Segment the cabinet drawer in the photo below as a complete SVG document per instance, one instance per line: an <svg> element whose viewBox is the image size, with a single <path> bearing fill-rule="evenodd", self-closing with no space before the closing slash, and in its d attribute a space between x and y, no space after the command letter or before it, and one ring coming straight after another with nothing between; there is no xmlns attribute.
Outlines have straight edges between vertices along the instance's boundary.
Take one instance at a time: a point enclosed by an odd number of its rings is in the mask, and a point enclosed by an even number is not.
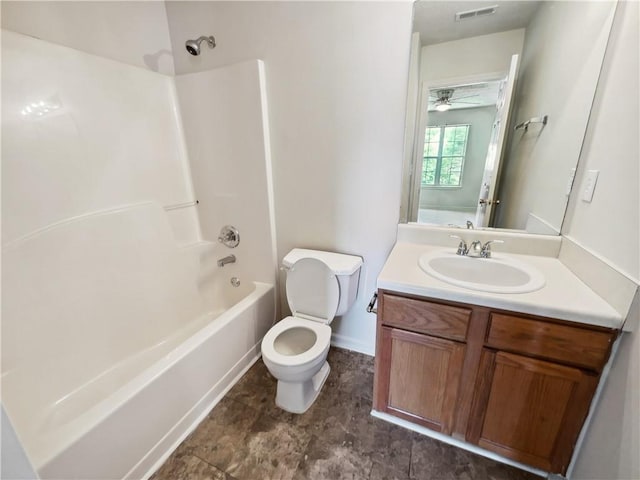
<svg viewBox="0 0 640 480"><path fill-rule="evenodd" d="M466 340L468 324L471 314L471 309L440 304L405 297L383 294L380 304L383 324L439 337L462 341Z"/></svg>
<svg viewBox="0 0 640 480"><path fill-rule="evenodd" d="M489 347L523 353L593 369L600 371L606 362L611 344L615 336L615 332L606 332L530 319L504 314L492 313L490 317L490 326L486 342Z"/></svg>

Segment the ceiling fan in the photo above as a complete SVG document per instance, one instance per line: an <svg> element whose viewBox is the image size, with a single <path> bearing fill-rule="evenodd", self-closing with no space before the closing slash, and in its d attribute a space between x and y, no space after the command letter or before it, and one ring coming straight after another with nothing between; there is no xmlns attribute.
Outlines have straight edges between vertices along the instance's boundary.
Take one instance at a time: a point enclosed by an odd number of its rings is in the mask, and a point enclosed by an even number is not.
<svg viewBox="0 0 640 480"><path fill-rule="evenodd" d="M480 105L482 102L474 101L464 101L464 99L469 99L480 96L477 93L468 95L464 95L463 91L460 97L454 88L446 88L442 89L438 89L430 92L429 109L435 109L436 111L443 112L448 110L453 107L458 107L463 108L466 106L473 106Z"/></svg>

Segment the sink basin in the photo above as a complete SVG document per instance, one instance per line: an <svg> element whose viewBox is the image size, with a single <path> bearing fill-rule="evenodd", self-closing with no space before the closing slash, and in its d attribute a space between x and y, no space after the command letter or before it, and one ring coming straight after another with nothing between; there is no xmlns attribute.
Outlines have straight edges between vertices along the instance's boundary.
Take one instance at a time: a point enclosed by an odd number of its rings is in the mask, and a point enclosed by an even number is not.
<svg viewBox="0 0 640 480"><path fill-rule="evenodd" d="M526 293L538 290L545 285L544 276L534 267L502 254L489 258L483 258L463 256L450 252L429 252L420 256L418 261L420 268L428 274L438 279L451 284L469 289L494 293Z"/></svg>

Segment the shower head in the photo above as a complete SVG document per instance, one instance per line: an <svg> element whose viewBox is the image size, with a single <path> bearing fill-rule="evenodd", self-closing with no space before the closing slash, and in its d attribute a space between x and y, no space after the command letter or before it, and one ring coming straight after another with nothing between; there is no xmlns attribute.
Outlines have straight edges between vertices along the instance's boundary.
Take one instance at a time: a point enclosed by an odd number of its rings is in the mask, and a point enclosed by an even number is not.
<svg viewBox="0 0 640 480"><path fill-rule="evenodd" d="M192 55L196 56L200 55L201 50L200 49L200 44L204 41L206 41L210 48L214 48L216 45L214 36L202 36L195 40L188 40L185 42L185 46L188 52Z"/></svg>

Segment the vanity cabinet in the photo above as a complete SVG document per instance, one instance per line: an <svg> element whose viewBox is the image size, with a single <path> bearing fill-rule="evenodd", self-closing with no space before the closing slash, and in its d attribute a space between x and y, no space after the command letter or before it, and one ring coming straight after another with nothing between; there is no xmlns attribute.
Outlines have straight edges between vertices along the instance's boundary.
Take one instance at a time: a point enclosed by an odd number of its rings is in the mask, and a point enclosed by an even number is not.
<svg viewBox="0 0 640 480"><path fill-rule="evenodd" d="M376 357L376 379L379 384L376 389L375 408L443 433L450 434L453 428L455 407L457 399L466 346L465 342L471 313L471 309L426 302L415 299L384 294L379 297L379 311L385 319L378 331L378 351Z"/></svg>
<svg viewBox="0 0 640 480"><path fill-rule="evenodd" d="M597 375L580 369L509 353L483 349L469 428L466 439L471 443L526 464L548 471L565 473L570 460L574 445L586 416L598 379Z"/></svg>
<svg viewBox="0 0 640 480"><path fill-rule="evenodd" d="M382 410L397 416L440 432L450 434L453 426L453 415L458 393L459 382L464 356L465 344L394 328L383 327L381 331L381 342L382 356L386 358L380 373L384 378L385 388L380 391L381 396L379 404L383 406Z"/></svg>
<svg viewBox="0 0 640 480"><path fill-rule="evenodd" d="M455 437L520 462L555 473L565 473L617 331L609 329L466 304L431 299L379 290L376 363L374 386L374 409L387 413Z"/></svg>

